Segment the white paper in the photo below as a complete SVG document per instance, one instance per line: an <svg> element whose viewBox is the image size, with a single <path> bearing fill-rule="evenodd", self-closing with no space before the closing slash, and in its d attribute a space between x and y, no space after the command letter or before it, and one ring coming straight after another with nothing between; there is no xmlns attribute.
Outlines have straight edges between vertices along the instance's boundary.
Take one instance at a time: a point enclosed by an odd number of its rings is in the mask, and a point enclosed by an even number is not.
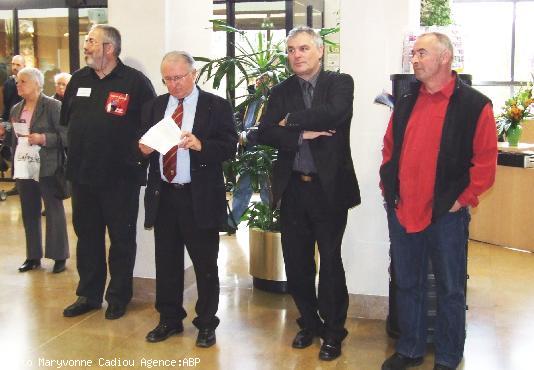
<svg viewBox="0 0 534 370"><path fill-rule="evenodd" d="M163 119L152 127L141 137L140 142L141 143L150 147L164 155L173 147L181 142L181 130L170 116Z"/></svg>
<svg viewBox="0 0 534 370"><path fill-rule="evenodd" d="M13 122L13 128L15 132L17 137L26 136L28 136L30 132L30 124L26 122Z"/></svg>
<svg viewBox="0 0 534 370"><path fill-rule="evenodd" d="M40 157L39 152L41 148L39 145L30 145L27 137L20 137L15 151L14 160L14 174L13 178L18 179L32 179L39 182L40 164Z"/></svg>

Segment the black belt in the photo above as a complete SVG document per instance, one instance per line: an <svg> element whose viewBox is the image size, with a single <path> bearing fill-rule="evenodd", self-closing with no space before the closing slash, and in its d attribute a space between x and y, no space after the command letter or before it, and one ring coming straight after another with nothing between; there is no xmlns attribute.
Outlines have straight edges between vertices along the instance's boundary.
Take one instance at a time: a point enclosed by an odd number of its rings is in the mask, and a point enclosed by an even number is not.
<svg viewBox="0 0 534 370"><path fill-rule="evenodd" d="M164 181L162 181L163 185L169 188L171 188L177 190L184 190L190 188L190 183L182 183L184 184L176 183L171 183Z"/></svg>
<svg viewBox="0 0 534 370"><path fill-rule="evenodd" d="M313 173L309 173L307 174L295 171L293 173L300 181L305 182L310 182L314 181L317 175L318 174Z"/></svg>

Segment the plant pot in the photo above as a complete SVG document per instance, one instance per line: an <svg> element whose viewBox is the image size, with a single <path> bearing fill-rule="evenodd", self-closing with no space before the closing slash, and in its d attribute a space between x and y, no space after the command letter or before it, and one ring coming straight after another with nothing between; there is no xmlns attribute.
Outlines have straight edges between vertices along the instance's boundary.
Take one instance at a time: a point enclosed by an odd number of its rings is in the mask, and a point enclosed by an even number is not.
<svg viewBox="0 0 534 370"><path fill-rule="evenodd" d="M250 255L249 270L253 278L254 287L263 290L280 293L287 293L287 281L281 241L281 233L266 231L254 228L249 228L249 241Z"/></svg>
<svg viewBox="0 0 534 370"><path fill-rule="evenodd" d="M522 130L522 126L518 124L516 126L512 127L511 127L506 131L506 135L507 143L508 141L510 147L517 147L521 136Z"/></svg>

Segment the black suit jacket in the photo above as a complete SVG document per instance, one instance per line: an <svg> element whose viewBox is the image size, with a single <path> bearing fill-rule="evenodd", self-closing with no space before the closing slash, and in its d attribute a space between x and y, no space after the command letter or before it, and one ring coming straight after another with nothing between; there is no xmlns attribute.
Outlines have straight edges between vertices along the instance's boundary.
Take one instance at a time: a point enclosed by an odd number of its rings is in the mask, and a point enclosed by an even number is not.
<svg viewBox="0 0 534 370"><path fill-rule="evenodd" d="M350 129L353 106L354 82L350 75L327 71L321 71L318 77L311 108L306 109L297 75L294 75L272 88L265 112L259 127L259 142L278 148L278 157L273 168L273 201L276 206L283 194L291 175L295 155L298 150L299 135L303 130L316 131L337 130L331 137L323 136L309 141L311 151L318 173L319 179L328 198L328 202L331 207L347 209L360 204L360 194L351 156L350 143ZM283 128L277 124L290 112L287 125Z"/></svg>
<svg viewBox="0 0 534 370"><path fill-rule="evenodd" d="M190 150L191 187L194 215L197 225L202 228L218 228L226 218L226 197L222 167L222 162L231 158L235 155L237 142L237 135L234 124L231 106L225 99L199 89L199 94L192 133L202 142L202 151ZM161 175L159 164L160 153L155 151L150 155L147 187L145 193L145 228L152 228L157 214L160 199ZM163 118L169 98L169 94L164 94L145 104L142 111L143 133Z"/></svg>
<svg viewBox="0 0 534 370"><path fill-rule="evenodd" d="M13 106L22 100L22 99L18 94L16 86L16 81L14 76L9 76L4 83L3 88L3 94L4 110L2 116L3 121L8 121L9 119L10 112Z"/></svg>

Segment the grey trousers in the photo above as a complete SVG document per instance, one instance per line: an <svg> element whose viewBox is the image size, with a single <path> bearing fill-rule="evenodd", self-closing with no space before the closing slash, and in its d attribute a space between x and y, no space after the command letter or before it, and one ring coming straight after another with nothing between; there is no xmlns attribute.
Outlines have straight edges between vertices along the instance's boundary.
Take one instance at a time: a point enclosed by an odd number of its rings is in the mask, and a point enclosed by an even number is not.
<svg viewBox="0 0 534 370"><path fill-rule="evenodd" d="M17 179L16 181L21 203L23 221L26 237L26 253L28 259L39 259L43 257L41 221L41 198L43 199L46 216L45 257L56 260L61 260L69 258L69 249L65 214L63 201L58 199L53 195L54 191L53 181L53 177L44 177L39 179L39 182L33 180Z"/></svg>

